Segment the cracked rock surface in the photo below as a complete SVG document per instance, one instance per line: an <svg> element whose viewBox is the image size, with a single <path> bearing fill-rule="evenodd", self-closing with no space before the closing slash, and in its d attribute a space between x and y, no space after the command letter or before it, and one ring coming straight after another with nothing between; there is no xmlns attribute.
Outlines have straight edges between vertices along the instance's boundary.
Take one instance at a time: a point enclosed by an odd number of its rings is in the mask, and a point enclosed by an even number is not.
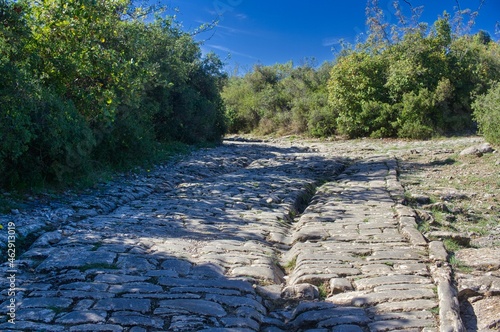
<svg viewBox="0 0 500 332"><path fill-rule="evenodd" d="M341 153L342 144L275 141L258 142L231 140L216 148L198 151L174 163L157 168L148 175L66 203L62 202L36 212L2 216L2 222L15 221L20 232L38 234L32 244L16 261L16 306L15 324L9 323L6 316L0 322L1 331L268 331L440 331L463 328L455 303L457 294L442 269L446 266L439 241L434 241L429 252L428 242L416 229L415 212L402 204L404 190L398 179L396 158L390 154L361 148L354 154ZM3 278L0 298L3 309L10 303L8 279ZM444 283L451 288L444 299L441 295ZM6 262L1 268L3 275L9 276L9 267Z"/></svg>

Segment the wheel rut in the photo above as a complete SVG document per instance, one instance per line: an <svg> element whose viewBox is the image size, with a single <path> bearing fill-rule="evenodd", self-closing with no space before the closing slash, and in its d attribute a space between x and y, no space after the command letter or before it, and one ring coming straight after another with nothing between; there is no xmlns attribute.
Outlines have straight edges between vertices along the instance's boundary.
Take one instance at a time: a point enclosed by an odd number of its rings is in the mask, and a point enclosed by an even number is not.
<svg viewBox="0 0 500 332"><path fill-rule="evenodd" d="M414 243L402 233L394 199L398 194L396 188L388 189L395 179L394 161L384 156L368 158L352 165L334 180L320 186L309 205L293 226L292 239L293 244L281 259L288 262L289 272L280 299L281 303L268 315L273 318L265 324L267 331L304 331L308 330L339 331L437 330L439 325L436 315L438 301L433 280L428 268L428 256L426 247Z"/></svg>
<svg viewBox="0 0 500 332"><path fill-rule="evenodd" d="M396 160L386 156L367 157L353 163L326 150L264 142L227 142L224 146L185 159L171 168L158 169L149 179L152 191L106 212L61 224L57 230L43 235L17 260L16 325L0 320L0 330L47 331L304 331L436 331L440 329L438 314L440 302L434 281L426 242L411 230L411 212L398 204L403 194L396 176ZM0 298L5 306L11 300L4 290ZM5 275L9 267L5 264L1 267Z"/></svg>

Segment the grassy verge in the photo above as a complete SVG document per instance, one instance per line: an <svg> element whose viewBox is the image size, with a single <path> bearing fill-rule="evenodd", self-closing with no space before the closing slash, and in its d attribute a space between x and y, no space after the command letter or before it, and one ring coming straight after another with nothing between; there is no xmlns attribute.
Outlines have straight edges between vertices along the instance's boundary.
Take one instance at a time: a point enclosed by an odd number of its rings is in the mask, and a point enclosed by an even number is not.
<svg viewBox="0 0 500 332"><path fill-rule="evenodd" d="M405 187L405 197L408 204L418 209L423 209L432 215L434 221L421 223L420 228L423 232L435 230L451 231L465 234L473 240L492 235L497 238L500 216L499 202L500 196L499 158L498 153L491 153L480 156L461 156L459 152L474 143L456 143L460 140L449 139L434 142L435 144L424 147L420 146L402 155L400 162L402 169L401 180ZM436 203L445 205L450 211L428 208L414 199L420 195L427 196L430 200L429 204Z"/></svg>

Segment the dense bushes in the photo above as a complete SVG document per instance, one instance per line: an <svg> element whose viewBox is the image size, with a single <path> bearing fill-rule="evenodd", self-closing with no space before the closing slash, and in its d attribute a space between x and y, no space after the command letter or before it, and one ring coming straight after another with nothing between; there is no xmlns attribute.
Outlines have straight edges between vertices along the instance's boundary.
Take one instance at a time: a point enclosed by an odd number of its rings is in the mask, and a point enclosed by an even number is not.
<svg viewBox="0 0 500 332"><path fill-rule="evenodd" d="M400 41L375 52L356 50L338 60L331 73L331 78L328 84L330 93L330 103L333 113L338 115L336 124L338 133L353 137L367 136L378 137L396 136L406 138L428 138L436 134L454 133L473 128L471 105L475 95L486 92L492 81L500 79L500 61L498 57L499 44L473 36L465 36L452 40L450 25L446 17L437 21L428 34L421 31L406 33Z"/></svg>
<svg viewBox="0 0 500 332"><path fill-rule="evenodd" d="M339 134L352 138L359 137L395 137L425 139L437 135L458 133L475 129L471 106L477 96L485 93L495 81L500 81L500 46L484 32L473 35L458 34L459 27L454 27L446 13L430 28L413 17L409 20L404 18L396 5L401 25L390 26L382 21L382 11L376 8L377 1L371 1L368 22L371 33L364 43L345 48L332 64L325 64L321 68L305 67L292 68L291 64L267 67L259 66L243 77L231 78L223 93L228 109L232 131L256 131L260 133L301 133L323 137ZM480 120L484 116L477 110L476 118ZM478 104L477 109L492 110ZM483 132L487 132L486 125L482 123ZM482 98L481 105L487 103Z"/></svg>
<svg viewBox="0 0 500 332"><path fill-rule="evenodd" d="M384 104L388 98L388 92L384 85L385 75L388 65L387 60L382 56L372 56L366 52L354 52L341 58L331 70L331 76L328 83L329 99L332 111L336 116L335 128L331 128L331 131L337 130L340 133L353 137L366 136L375 131L383 131L385 126L389 123L390 119L391 111L386 112ZM384 116L389 118L383 119Z"/></svg>
<svg viewBox="0 0 500 332"><path fill-rule="evenodd" d="M473 104L474 114L479 126L480 131L489 142L500 145L500 84L498 81L486 94L479 96Z"/></svg>
<svg viewBox="0 0 500 332"><path fill-rule="evenodd" d="M229 129L230 132L250 132L254 131L263 134L277 133L279 134L308 132L321 135L328 134L323 127L324 118L329 116L326 110L327 104L327 93L326 86L331 65L326 63L316 70L309 62L296 68L290 61L286 64L279 64L272 66L255 66L253 71L242 77L235 76L230 78L222 93L226 105Z"/></svg>
<svg viewBox="0 0 500 332"><path fill-rule="evenodd" d="M190 143L219 140L225 131L224 110L220 92L226 78L220 60L212 54L203 58L198 44L170 17L160 17L135 6L128 0L72 0L66 1L0 0L0 156L0 186L38 183L56 180L60 181L93 171L97 167L124 165L151 157L165 143L175 141Z"/></svg>

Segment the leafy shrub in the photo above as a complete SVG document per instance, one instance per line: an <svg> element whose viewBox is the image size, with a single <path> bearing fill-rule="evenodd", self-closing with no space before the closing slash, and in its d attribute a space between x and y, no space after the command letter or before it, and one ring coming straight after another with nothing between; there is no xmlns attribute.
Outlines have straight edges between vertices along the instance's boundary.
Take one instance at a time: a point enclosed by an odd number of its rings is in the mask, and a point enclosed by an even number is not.
<svg viewBox="0 0 500 332"><path fill-rule="evenodd" d="M0 0L0 122L0 175L0 185L10 184L16 181L19 177L14 174L12 165L17 163L20 157L27 152L30 143L35 136L32 130L32 121L30 113L34 105L36 80L30 80L28 58L24 52L26 41L29 36L29 31L24 18L21 14L22 8L19 4Z"/></svg>
<svg viewBox="0 0 500 332"><path fill-rule="evenodd" d="M77 110L72 102L64 99L48 90L43 90L32 114L32 131L35 137L30 143L28 152L19 159L15 168L21 177L28 179L35 185L42 183L56 181L63 181L89 171L91 153L95 145L94 136L84 118Z"/></svg>
<svg viewBox="0 0 500 332"><path fill-rule="evenodd" d="M420 139L427 139L431 138L434 132L431 119L430 118L434 109L432 98L432 94L426 89L421 89L417 95L413 92L404 94L400 116L398 119L398 136L403 138Z"/></svg>
<svg viewBox="0 0 500 332"><path fill-rule="evenodd" d="M328 83L329 97L329 101L334 113L338 114L337 121L339 133L351 137L369 136L374 131L381 130L381 127L390 127L390 123L385 123L380 119L387 116L389 112L385 112L386 108L380 105L387 101L387 91L385 87L385 74L388 64L384 57L370 54L365 52L355 52L339 59L336 65L332 68L330 79Z"/></svg>
<svg viewBox="0 0 500 332"><path fill-rule="evenodd" d="M478 124L481 132L489 142L499 145L500 141L500 83L496 82L493 86L486 94L478 96L476 100L473 104L474 113L474 117Z"/></svg>
<svg viewBox="0 0 500 332"><path fill-rule="evenodd" d="M248 133L256 129L259 124L261 116L258 110L258 101L254 94L252 86L246 79L239 77L231 77L223 90L222 95L226 108L226 115L228 123L228 131L231 133Z"/></svg>
<svg viewBox="0 0 500 332"><path fill-rule="evenodd" d="M368 27L370 32L364 43L342 49L335 62L315 69L310 66L293 67L290 63L267 67L259 66L243 77L231 78L223 93L227 108L231 131L271 133L299 132L321 137L339 134L352 138L359 137L398 137L418 139L426 139L436 135L460 133L474 128L471 105L474 96L485 93L493 81L500 81L500 45L492 40L487 33L481 32L473 36L452 32L453 28L449 15L445 13L431 27L419 21L420 8L413 8L411 19L405 18L398 1L394 2L399 24L391 25L383 20L383 11L375 0L368 2ZM455 30L460 31L460 25Z"/></svg>
<svg viewBox="0 0 500 332"><path fill-rule="evenodd" d="M329 137L335 135L337 126L337 115L332 112L331 109L325 108L316 108L311 111L308 120L308 131L312 136L317 137Z"/></svg>

